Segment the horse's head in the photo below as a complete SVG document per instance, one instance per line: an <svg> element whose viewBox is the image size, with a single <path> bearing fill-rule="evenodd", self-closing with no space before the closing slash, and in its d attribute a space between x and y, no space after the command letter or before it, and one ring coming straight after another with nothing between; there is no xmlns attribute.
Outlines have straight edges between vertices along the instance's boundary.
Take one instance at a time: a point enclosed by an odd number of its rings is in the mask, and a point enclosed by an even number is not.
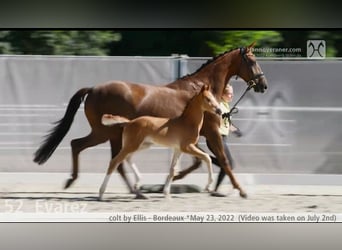
<svg viewBox="0 0 342 250"><path fill-rule="evenodd" d="M218 102L212 93L210 89L210 85L203 85L203 86L199 94L202 98L202 108L205 112L206 111L220 115L222 114L222 111Z"/></svg>
<svg viewBox="0 0 342 250"><path fill-rule="evenodd" d="M253 86L255 92L259 92L263 93L267 88L267 81L265 76L256 60L255 56L252 52L252 48L254 47L255 43L254 41L252 44L244 48L240 48L240 52L241 58L240 68L238 69L238 73L237 75L247 82L248 85Z"/></svg>

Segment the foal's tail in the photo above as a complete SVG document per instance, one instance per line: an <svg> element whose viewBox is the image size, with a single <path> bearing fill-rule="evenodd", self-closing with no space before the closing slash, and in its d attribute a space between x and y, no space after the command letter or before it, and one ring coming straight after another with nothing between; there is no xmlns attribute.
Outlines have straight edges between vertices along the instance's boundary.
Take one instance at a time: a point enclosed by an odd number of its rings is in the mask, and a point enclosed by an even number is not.
<svg viewBox="0 0 342 250"><path fill-rule="evenodd" d="M69 130L74 119L74 117L80 105L84 99L85 95L89 93L93 88L83 88L78 90L70 100L67 109L63 118L55 123L56 125L46 137L42 144L34 154L34 162L41 164L45 163L53 153L62 140Z"/></svg>
<svg viewBox="0 0 342 250"><path fill-rule="evenodd" d="M123 126L128 123L130 122L130 120L124 117L115 115L108 114L104 114L102 117L101 121L103 125L107 126L118 125Z"/></svg>

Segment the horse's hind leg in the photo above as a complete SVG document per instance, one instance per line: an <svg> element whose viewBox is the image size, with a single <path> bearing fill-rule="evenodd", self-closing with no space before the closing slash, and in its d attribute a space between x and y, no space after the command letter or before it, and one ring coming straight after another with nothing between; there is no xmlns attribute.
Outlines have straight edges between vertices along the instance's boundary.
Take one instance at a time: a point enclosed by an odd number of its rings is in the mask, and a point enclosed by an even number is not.
<svg viewBox="0 0 342 250"><path fill-rule="evenodd" d="M189 167L188 168L178 172L178 173L175 177L174 175L173 181L175 181L183 178L191 172L199 168L200 167L202 162L201 159L197 158L198 157L193 157L193 165Z"/></svg>
<svg viewBox="0 0 342 250"><path fill-rule="evenodd" d="M180 170L176 176L174 176L173 181L178 180L183 178L187 175L193 171L197 169L201 166L202 161L201 159L197 157L193 157L193 165L181 171ZM200 148L198 144L196 144L196 147L204 152L204 150Z"/></svg>
<svg viewBox="0 0 342 250"><path fill-rule="evenodd" d="M84 137L72 140L71 142L72 156L72 176L67 181L64 188L69 188L72 183L76 180L78 176L79 156L80 152L89 147L91 147L99 144L104 142L108 139L106 137L96 135L93 132L88 135Z"/></svg>
<svg viewBox="0 0 342 250"><path fill-rule="evenodd" d="M133 171L135 178L134 190L136 191L139 190L140 186L141 175L136 165L132 160L131 158L133 157L129 156L126 159L126 161L130 166Z"/></svg>

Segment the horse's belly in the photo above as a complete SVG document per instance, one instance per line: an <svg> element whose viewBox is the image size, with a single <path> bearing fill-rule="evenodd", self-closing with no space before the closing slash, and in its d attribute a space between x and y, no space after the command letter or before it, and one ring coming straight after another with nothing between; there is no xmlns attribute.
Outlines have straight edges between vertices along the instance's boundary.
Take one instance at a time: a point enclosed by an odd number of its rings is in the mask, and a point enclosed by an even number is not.
<svg viewBox="0 0 342 250"><path fill-rule="evenodd" d="M146 146L149 145L149 146L153 144L161 146L163 146L171 148L178 148L179 150L180 146L179 141L175 138L161 137L153 136L147 136L142 144Z"/></svg>

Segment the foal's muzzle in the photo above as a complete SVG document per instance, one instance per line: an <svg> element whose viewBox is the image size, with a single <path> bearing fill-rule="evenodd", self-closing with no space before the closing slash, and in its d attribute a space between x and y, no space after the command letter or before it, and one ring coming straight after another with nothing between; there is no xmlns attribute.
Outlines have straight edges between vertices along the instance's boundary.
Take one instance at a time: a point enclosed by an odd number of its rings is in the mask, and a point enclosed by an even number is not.
<svg viewBox="0 0 342 250"><path fill-rule="evenodd" d="M219 115L222 115L222 110L220 108L216 108L215 113Z"/></svg>

